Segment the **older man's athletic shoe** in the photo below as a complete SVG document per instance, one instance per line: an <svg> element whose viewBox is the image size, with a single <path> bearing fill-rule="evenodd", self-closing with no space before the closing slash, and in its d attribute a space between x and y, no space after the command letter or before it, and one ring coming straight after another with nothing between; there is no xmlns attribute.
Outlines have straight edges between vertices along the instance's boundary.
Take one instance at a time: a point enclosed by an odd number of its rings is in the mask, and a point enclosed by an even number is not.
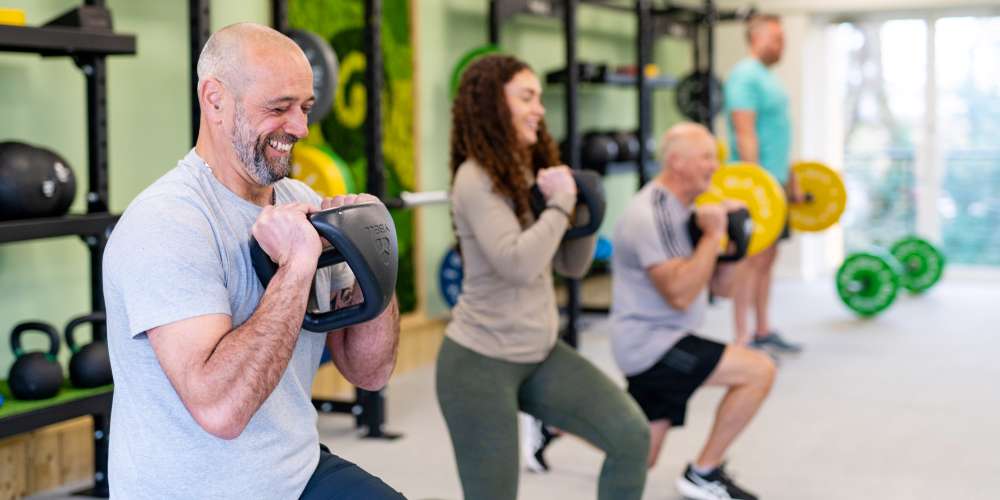
<svg viewBox="0 0 1000 500"><path fill-rule="evenodd" d="M772 331L763 336L757 336L751 341L750 346L754 348L765 350L770 348L779 352L796 354L802 352L802 344L791 342L785 339L777 331Z"/></svg>
<svg viewBox="0 0 1000 500"><path fill-rule="evenodd" d="M736 485L726 473L723 465L704 475L697 473L689 463L683 476L677 480L676 486L681 495L690 500L758 500L757 496L748 492Z"/></svg>

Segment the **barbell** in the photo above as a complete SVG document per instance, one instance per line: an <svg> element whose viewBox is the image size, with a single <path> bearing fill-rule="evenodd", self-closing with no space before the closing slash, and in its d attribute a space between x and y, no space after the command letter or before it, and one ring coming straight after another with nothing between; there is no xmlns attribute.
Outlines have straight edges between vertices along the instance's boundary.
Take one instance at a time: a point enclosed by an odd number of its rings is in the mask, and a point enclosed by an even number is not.
<svg viewBox="0 0 1000 500"><path fill-rule="evenodd" d="M799 231L812 232L823 231L838 222L846 207L847 195L845 186L839 174L828 166L819 162L808 161L794 163L791 168L794 178L805 198L802 202L789 204L789 223L792 228Z"/></svg>
<svg viewBox="0 0 1000 500"><path fill-rule="evenodd" d="M725 200L737 200L743 202L748 211L751 231L749 241L746 247L745 255L754 255L773 245L780 235L784 227L787 211L787 204L782 187L772 175L758 165L747 163L731 163L720 168L713 174L709 188L695 199L695 205L720 204ZM728 234L721 244L723 253L729 246Z"/></svg>
<svg viewBox="0 0 1000 500"><path fill-rule="evenodd" d="M849 309L864 317L872 317L888 309L895 301L899 289L903 288L915 294L923 293L941 280L946 261L942 252L929 242L916 236L909 236L897 241L887 250L875 247L850 254L838 269L835 280L838 296Z"/></svg>
<svg viewBox="0 0 1000 500"><path fill-rule="evenodd" d="M696 199L696 205L719 203L726 199L741 200L748 208L753 229L746 255L754 255L773 245L783 232L786 222L797 230L813 232L824 230L838 222L846 206L846 190L840 175L828 166L818 162L799 162L792 166L796 181L804 195L805 200L800 203L788 203L784 190L774 177L760 166L744 162L726 164L718 169L712 177L710 188ZM718 153L721 158L726 153L723 145L719 142ZM728 239L723 239L723 250L728 246Z"/></svg>

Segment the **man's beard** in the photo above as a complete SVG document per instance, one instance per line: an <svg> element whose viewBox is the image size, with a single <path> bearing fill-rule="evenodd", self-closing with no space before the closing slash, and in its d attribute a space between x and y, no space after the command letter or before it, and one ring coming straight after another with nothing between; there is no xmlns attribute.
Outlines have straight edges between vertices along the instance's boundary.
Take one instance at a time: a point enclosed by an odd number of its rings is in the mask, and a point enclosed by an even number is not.
<svg viewBox="0 0 1000 500"><path fill-rule="evenodd" d="M235 107L234 126L232 137L232 142L235 152L251 177L261 185L270 185L287 176L290 170L290 155L281 156L275 159L269 159L265 151L270 140L276 140L277 142L294 144L298 139L290 134L278 133L254 138L253 133L249 126L242 104L237 102Z"/></svg>

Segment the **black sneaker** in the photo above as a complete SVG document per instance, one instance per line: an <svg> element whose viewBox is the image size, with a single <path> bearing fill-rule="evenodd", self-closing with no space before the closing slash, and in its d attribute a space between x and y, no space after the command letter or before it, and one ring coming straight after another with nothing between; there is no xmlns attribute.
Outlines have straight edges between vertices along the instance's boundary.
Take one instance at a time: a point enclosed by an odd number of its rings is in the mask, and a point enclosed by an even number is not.
<svg viewBox="0 0 1000 500"><path fill-rule="evenodd" d="M549 467L544 457L544 452L548 445L559 435L554 432L540 420L524 414L524 429L522 445L522 449L523 459L526 467L529 471L537 473L544 473L548 471Z"/></svg>
<svg viewBox="0 0 1000 500"><path fill-rule="evenodd" d="M678 490L685 498L695 500L758 500L757 496L744 490L735 484L731 478L727 475L722 465L704 476L695 472L689 463L682 477L677 480L676 485Z"/></svg>

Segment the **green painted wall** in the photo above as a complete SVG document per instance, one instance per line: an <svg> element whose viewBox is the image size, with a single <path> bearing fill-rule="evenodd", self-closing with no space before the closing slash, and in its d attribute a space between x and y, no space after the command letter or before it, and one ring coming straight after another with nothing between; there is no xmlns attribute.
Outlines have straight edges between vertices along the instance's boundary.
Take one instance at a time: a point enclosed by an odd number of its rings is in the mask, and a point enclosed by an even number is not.
<svg viewBox="0 0 1000 500"><path fill-rule="evenodd" d="M112 11L115 31L137 35L137 56L108 57L110 180L111 210L122 211L136 194L169 169L190 149L189 76L187 2L151 0L108 0L107 5ZM77 198L72 211L83 212L86 181L85 83L81 72L69 58L42 58L33 54L0 54L0 140L17 140L48 147L60 153L73 166L78 182ZM53 323L61 329L70 317L90 311L88 250L76 236L0 246L0 378L6 378L12 360L7 334L17 322L36 318ZM211 6L213 28L243 20L270 23L268 0L215 0ZM4 6L25 9L29 25L40 25L81 2L68 0L4 0ZM25 344L30 347L41 347L40 337L27 336Z"/></svg>
<svg viewBox="0 0 1000 500"><path fill-rule="evenodd" d="M110 193L112 210L121 211L137 193L174 165L190 146L189 115L188 39L186 2L149 0L108 0L117 31L137 34L138 55L108 58L109 103ZM20 140L58 150L74 167L80 187L86 185L84 83L82 75L68 58L43 59L34 55L0 53L0 140ZM419 128L417 143L420 158L419 189L446 189L448 185L447 156L450 108L447 92L451 69L463 52L487 41L484 0L420 0L416 15ZM88 252L75 236L0 246L0 378L5 378L12 359L7 346L7 333L17 322L38 318L62 327L69 318L89 310ZM634 17L583 6L579 14L581 59L626 63L633 62ZM507 24L503 32L504 47L526 59L541 74L562 65L563 45L559 21L521 17ZM426 312L433 317L446 311L437 290L436 275L440 257L453 240L447 206L421 208L422 284ZM580 92L581 128L635 127L635 91L591 87ZM212 5L212 27L244 20L269 23L269 0L215 0ZM40 24L78 3L70 0L5 0L4 6L26 9L30 25ZM664 41L657 44L656 61L668 74L683 74L689 67L689 50L682 42ZM610 204L608 228L635 185L635 176L622 175L607 178ZM558 87L548 87L544 100L551 129L559 138L564 131L562 93ZM673 110L671 91L658 91L655 96L654 131L658 134L678 118ZM79 188L73 211L83 210L83 187ZM28 347L41 347L29 338Z"/></svg>
<svg viewBox="0 0 1000 500"><path fill-rule="evenodd" d="M450 104L448 89L452 67L466 51L487 42L486 19L486 2L482 0L421 0L418 16L419 130L420 158L419 187L425 190L447 189L449 184L448 155ZM636 21L632 14L615 12L584 5L578 11L579 42L578 59L616 64L631 64L635 61L634 38ZM502 48L528 61L540 76L564 65L564 45L561 21L554 19L520 16L505 24L501 36ZM595 128L635 128L637 124L637 93L632 89L583 86L579 95L579 131ZM447 311L437 287L437 271L442 254L454 243L447 206L423 207L421 227L423 284L426 312L433 316ZM654 60L666 74L683 74L690 70L690 49L686 43L665 39L656 44ZM608 234L625 200L634 192L637 182L635 174L621 174L606 177L606 187L609 197L609 212L602 232ZM550 130L558 140L564 135L565 95L559 85L545 86L543 100ZM654 93L654 131L657 135L679 119L673 108L673 92L660 90Z"/></svg>

